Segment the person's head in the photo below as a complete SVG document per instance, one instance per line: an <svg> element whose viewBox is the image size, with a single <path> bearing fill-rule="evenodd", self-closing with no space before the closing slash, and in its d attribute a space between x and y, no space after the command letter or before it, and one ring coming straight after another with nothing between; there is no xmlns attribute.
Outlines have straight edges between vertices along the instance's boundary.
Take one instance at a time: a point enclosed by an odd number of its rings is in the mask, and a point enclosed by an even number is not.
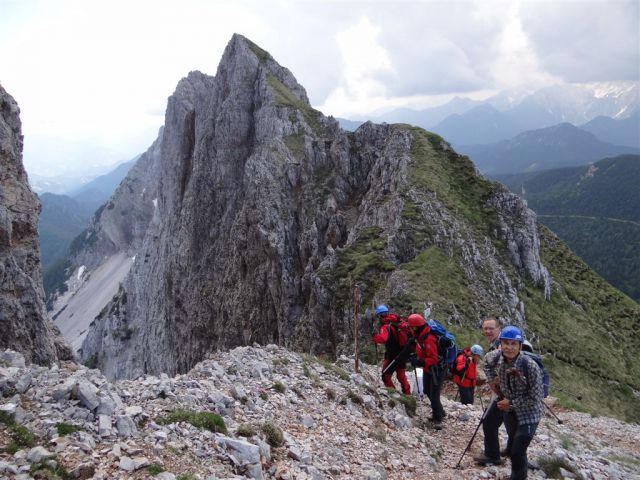
<svg viewBox="0 0 640 480"><path fill-rule="evenodd" d="M481 358L484 354L484 350L482 346L475 344L471 346L470 351L473 357L477 360Z"/></svg>
<svg viewBox="0 0 640 480"><path fill-rule="evenodd" d="M499 336L501 331L500 325L498 321L495 317L488 317L483 320L482 325L482 331L485 337L490 344L496 340Z"/></svg>
<svg viewBox="0 0 640 480"><path fill-rule="evenodd" d="M424 328L428 328L427 323L422 315L416 313L409 315L407 319L407 323L409 327L415 336L416 333Z"/></svg>
<svg viewBox="0 0 640 480"><path fill-rule="evenodd" d="M389 314L390 313L389 309L386 305L382 304L376 308L375 312L378 317L381 321L383 323L387 323L387 319L386 318Z"/></svg>
<svg viewBox="0 0 640 480"><path fill-rule="evenodd" d="M524 340L522 344L522 350L524 351L533 353L533 349L532 345L528 340Z"/></svg>
<svg viewBox="0 0 640 480"><path fill-rule="evenodd" d="M508 360L513 360L519 355L524 338L520 329L514 326L507 326L500 332L500 340L502 355Z"/></svg>

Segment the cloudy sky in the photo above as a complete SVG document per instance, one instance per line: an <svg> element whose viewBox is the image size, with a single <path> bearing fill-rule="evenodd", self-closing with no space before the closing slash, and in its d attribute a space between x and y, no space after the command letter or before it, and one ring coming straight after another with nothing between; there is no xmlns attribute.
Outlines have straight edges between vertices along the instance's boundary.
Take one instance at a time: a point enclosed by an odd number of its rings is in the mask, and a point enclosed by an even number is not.
<svg viewBox="0 0 640 480"><path fill-rule="evenodd" d="M533 89L556 83L640 80L640 2L634 0L493 1L489 0L404 1L328 0L289 1L137 0L0 0L0 83L19 102L25 138L25 163L29 172L47 175L83 169L91 155L103 164L132 157L148 148L163 121L166 101L180 79L193 69L214 75L224 48L234 32L243 34L268 51L304 85L314 106L326 114L354 119L397 106L419 109L440 104L457 95L481 99L499 90L514 88Z"/></svg>

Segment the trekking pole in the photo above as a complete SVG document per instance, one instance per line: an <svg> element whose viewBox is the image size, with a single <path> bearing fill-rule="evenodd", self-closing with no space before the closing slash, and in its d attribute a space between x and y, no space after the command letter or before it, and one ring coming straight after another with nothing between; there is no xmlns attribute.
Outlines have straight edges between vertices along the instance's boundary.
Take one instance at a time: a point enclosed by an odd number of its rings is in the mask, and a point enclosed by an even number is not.
<svg viewBox="0 0 640 480"><path fill-rule="evenodd" d="M478 398L480 399L481 407L484 411L484 408L482 396L479 390L478 393Z"/></svg>
<svg viewBox="0 0 640 480"><path fill-rule="evenodd" d="M559 391L576 398L579 401L581 401L583 397L580 395L575 394L559 387L555 386L551 386L550 388Z"/></svg>
<svg viewBox="0 0 640 480"><path fill-rule="evenodd" d="M414 368L414 372L416 383L416 388L418 389L420 401L424 400L423 399L423 394L420 388L419 381L418 382L417 370L415 366Z"/></svg>
<svg viewBox="0 0 640 480"><path fill-rule="evenodd" d="M382 372L382 375L386 374L386 372L396 367L396 364L400 358L404 356L404 355L413 345L414 342L415 344L415 339L411 339L408 343L403 349L387 366Z"/></svg>
<svg viewBox="0 0 640 480"><path fill-rule="evenodd" d="M551 414L554 418L555 417L558 423L559 424L563 424L563 422L553 411L550 406L543 402L543 403L546 408Z"/></svg>
<svg viewBox="0 0 640 480"><path fill-rule="evenodd" d="M471 438L467 446L463 452L459 460L454 469L458 469L462 460L464 456L471 446L480 428L493 404L497 402L497 397L494 396L492 400L484 411L472 437Z"/></svg>

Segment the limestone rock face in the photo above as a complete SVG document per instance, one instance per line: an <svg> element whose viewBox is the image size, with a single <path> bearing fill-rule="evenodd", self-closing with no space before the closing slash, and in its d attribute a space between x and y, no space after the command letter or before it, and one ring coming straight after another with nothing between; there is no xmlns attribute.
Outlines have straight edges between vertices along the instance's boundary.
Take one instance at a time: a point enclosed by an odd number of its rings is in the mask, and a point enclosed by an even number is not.
<svg viewBox="0 0 640 480"><path fill-rule="evenodd" d="M408 309L420 305L425 295L436 295L415 272L422 262L451 262L473 296L463 313L456 304L440 304L449 321L461 322L493 311L524 325L526 321L518 290L528 276L538 282L544 269L536 252L535 225L526 208L510 210L502 204L489 205L487 195L507 195L504 189L480 178L469 160L456 154L442 138L405 125L365 124L355 132L343 132L336 121L311 108L303 87L266 52L240 35L233 35L214 78L194 71L181 81L169 99L164 128L155 144L140 160L86 234L87 244L77 255L73 265L97 266L107 254L125 251L136 259L116 296L94 320L82 347L82 359L100 367L108 377L133 377L146 373L185 372L210 351L258 342L273 343L333 356L352 341L352 285L361 285L365 307L376 299L395 298ZM491 216L493 224L506 227L492 234L472 220L480 215ZM508 260L496 246L500 241L515 245ZM468 201L466 187L484 191ZM468 219L460 214L472 209Z"/></svg>
<svg viewBox="0 0 640 480"><path fill-rule="evenodd" d="M48 317L45 309L37 228L40 203L34 192L30 189L22 160L23 139L18 104L0 85L0 332L0 348L11 348L24 354L27 360L42 364L48 364L59 358L70 358L71 352Z"/></svg>

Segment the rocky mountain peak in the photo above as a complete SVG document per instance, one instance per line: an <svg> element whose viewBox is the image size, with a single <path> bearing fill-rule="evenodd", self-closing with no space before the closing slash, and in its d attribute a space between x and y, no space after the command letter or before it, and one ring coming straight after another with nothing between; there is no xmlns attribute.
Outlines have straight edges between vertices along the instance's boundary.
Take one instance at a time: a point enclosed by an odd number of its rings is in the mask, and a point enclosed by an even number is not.
<svg viewBox="0 0 640 480"><path fill-rule="evenodd" d="M38 198L30 188L22 160L23 137L21 133L20 110L15 100L0 85L0 332L0 347L10 347L23 353L27 360L46 365L59 358L70 358L72 353L49 318L45 310L37 229L38 216L41 208Z"/></svg>
<svg viewBox="0 0 640 480"><path fill-rule="evenodd" d="M336 355L353 342L351 292L356 282L361 286L366 306L376 298L395 298L400 308L418 309L426 295L440 303L444 317L454 323L495 311L524 326L527 319L517 290L530 280L550 295L552 280L538 253L535 217L507 191L480 178L469 160L457 155L441 137L408 126L366 123L351 134L310 106L304 88L264 50L240 35L232 36L214 77L193 71L180 82L168 102L164 128L155 144L143 155L107 205L97 215L74 259L73 286L56 311L58 325L71 335L84 360L98 366L110 377L133 377L149 372L179 372L187 370L210 351L259 341L276 343L321 354ZM472 289L474 300L461 311L447 299L450 282L454 279ZM76 293L76 287L90 292L97 285L110 294L108 304L96 301L105 294ZM431 262L455 264L456 275L432 270ZM441 282L428 287L414 273L428 265L430 279ZM508 245L507 266L493 244L494 240ZM109 289L99 282L107 270L121 273L109 275ZM482 218L497 225L494 233L485 229Z"/></svg>

